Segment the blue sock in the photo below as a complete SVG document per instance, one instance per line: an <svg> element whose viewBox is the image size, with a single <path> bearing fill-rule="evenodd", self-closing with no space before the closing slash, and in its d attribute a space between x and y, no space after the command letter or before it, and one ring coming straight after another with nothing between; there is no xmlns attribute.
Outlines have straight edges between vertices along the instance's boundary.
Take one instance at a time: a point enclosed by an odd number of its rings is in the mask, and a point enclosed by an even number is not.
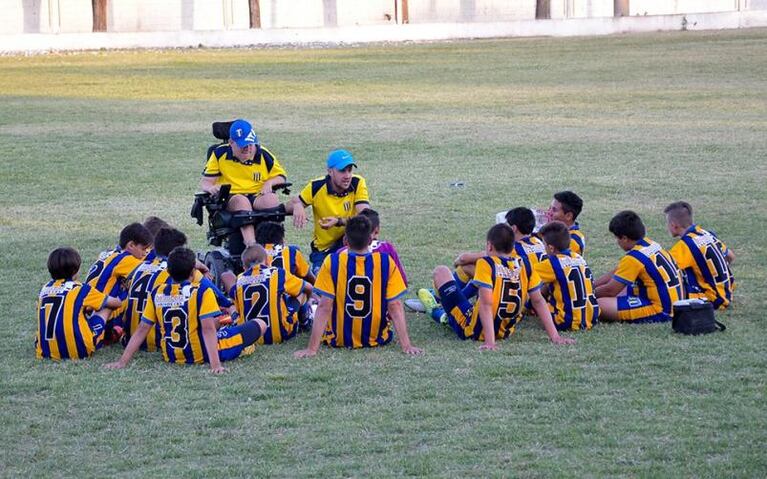
<svg viewBox="0 0 767 479"><path fill-rule="evenodd" d="M440 319L443 314L445 314L445 310L441 307L436 307L438 308L434 308L431 314L432 319L436 322L436 323L441 324L441 323Z"/></svg>

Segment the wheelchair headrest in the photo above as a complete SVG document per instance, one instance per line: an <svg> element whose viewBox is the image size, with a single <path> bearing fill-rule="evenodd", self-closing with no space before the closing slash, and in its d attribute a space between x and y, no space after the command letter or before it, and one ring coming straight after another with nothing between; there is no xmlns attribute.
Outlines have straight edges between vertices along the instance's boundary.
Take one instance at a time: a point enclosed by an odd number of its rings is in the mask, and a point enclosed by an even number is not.
<svg viewBox="0 0 767 479"><path fill-rule="evenodd" d="M212 132L214 137L223 141L229 141L229 134L231 126L234 120L230 121L220 122L212 122Z"/></svg>

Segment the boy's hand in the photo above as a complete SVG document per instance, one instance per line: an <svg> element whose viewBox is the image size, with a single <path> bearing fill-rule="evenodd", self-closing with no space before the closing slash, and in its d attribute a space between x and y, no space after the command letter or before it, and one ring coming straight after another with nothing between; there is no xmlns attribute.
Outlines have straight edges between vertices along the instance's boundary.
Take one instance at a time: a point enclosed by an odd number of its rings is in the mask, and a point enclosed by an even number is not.
<svg viewBox="0 0 767 479"><path fill-rule="evenodd" d="M125 368L125 364L119 361L115 362L109 363L102 366L106 369L121 369Z"/></svg>
<svg viewBox="0 0 767 479"><path fill-rule="evenodd" d="M488 350L491 351L496 351L497 349L497 343L488 343L486 342L479 346L480 351Z"/></svg>
<svg viewBox="0 0 767 479"><path fill-rule="evenodd" d="M564 345L575 344L576 340L571 338L561 337L563 336L558 336L555 338L551 338L551 342L557 345Z"/></svg>
<svg viewBox="0 0 767 479"><path fill-rule="evenodd" d="M317 351L311 351L313 350L306 348L308 349L303 349L295 352L294 355L295 358L306 358L315 356L317 353Z"/></svg>
<svg viewBox="0 0 767 479"><path fill-rule="evenodd" d="M403 347L402 349L404 354L415 356L419 356L425 353L422 349L412 346L407 346L409 347Z"/></svg>
<svg viewBox="0 0 767 479"><path fill-rule="evenodd" d="M219 365L218 367L211 367L211 368L210 372L213 374L222 374L226 372L226 368L223 368L225 367Z"/></svg>

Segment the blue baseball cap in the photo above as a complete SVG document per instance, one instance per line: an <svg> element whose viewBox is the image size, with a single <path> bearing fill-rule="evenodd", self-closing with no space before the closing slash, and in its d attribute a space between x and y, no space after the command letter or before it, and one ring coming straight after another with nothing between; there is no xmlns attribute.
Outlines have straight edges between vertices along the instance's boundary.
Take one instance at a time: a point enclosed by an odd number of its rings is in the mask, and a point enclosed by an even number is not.
<svg viewBox="0 0 767 479"><path fill-rule="evenodd" d="M259 140L250 123L242 119L237 119L231 125L229 133L230 139L236 143L239 148L244 148L248 145L253 144L258 144Z"/></svg>
<svg viewBox="0 0 767 479"><path fill-rule="evenodd" d="M357 166L353 158L352 154L347 151L343 149L338 149L330 152L327 158L327 168L333 168L340 171L351 165L355 167Z"/></svg>

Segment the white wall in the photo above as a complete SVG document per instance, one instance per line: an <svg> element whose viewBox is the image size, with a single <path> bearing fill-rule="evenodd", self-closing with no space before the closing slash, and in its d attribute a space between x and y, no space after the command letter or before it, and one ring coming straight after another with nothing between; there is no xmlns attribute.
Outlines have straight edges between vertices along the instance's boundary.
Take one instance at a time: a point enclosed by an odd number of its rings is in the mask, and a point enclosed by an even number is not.
<svg viewBox="0 0 767 479"><path fill-rule="evenodd" d="M614 0L551 0L550 5L551 19L580 18L587 18L610 17L614 16Z"/></svg>
<svg viewBox="0 0 767 479"><path fill-rule="evenodd" d="M408 0L410 23L469 22L496 22L535 19L536 0Z"/></svg>
<svg viewBox="0 0 767 479"><path fill-rule="evenodd" d="M661 15L685 13L697 13L716 12L733 11L738 9L738 0L630 0L629 9L631 15Z"/></svg>

